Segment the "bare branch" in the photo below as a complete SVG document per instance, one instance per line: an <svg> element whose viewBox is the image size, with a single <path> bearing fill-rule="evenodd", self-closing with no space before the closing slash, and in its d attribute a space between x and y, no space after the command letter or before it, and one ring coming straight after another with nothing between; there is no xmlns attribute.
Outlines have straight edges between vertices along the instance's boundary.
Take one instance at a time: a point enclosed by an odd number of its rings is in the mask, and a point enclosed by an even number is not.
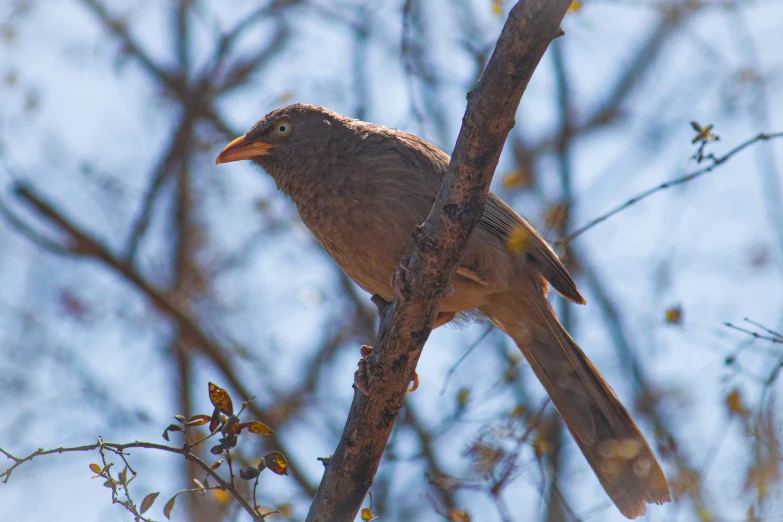
<svg viewBox="0 0 783 522"><path fill-rule="evenodd" d="M783 132L775 133L761 133L750 139L738 145L722 156L709 155L704 158L713 162L710 165L686 175L672 179L655 187L646 190L629 199L629 200L606 213L590 221L583 226L556 242L559 245L565 245L591 228L652 195L663 190L686 183L709 173L738 153L753 144L762 141L767 141L783 137Z"/></svg>
<svg viewBox="0 0 783 522"><path fill-rule="evenodd" d="M210 477L218 483L219 488L229 492L245 510L252 516L254 520L263 521L265 515L260 515L244 498L232 483L225 480L205 462L191 451L193 446L186 443L183 447L175 447L154 443L137 441L123 444L110 442L105 442L99 438L97 442L93 444L73 447L61 447L49 450L39 449L25 457L16 457L0 447L0 452L15 462L11 466L0 474L0 478L6 483L15 469L37 457L55 454L82 452L107 449L113 453L122 457L124 462L124 451L136 448L157 450L181 455L201 468Z"/></svg>
<svg viewBox="0 0 783 522"><path fill-rule="evenodd" d="M183 334L190 340L215 364L231 385L243 397L254 396L241 381L226 355L229 351L208 335L191 316L186 303L182 303L162 292L145 279L134 267L114 254L104 245L66 218L29 185L18 183L15 188L16 195L31 206L41 215L58 226L72 241L70 254L91 257L99 260L139 290L160 310L176 321ZM289 468L292 475L307 495L314 495L314 488L298 466L289 459ZM256 405L251 403L251 410L257 418L267 418L266 412ZM284 453L291 454L284 449L284 442L276 435L271 435L273 444L283 449Z"/></svg>

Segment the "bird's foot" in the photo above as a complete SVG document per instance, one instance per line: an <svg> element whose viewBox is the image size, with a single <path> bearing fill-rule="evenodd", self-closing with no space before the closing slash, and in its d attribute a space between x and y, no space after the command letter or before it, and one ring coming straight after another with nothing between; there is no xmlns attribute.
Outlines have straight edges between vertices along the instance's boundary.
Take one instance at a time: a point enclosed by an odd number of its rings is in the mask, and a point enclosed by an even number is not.
<svg viewBox="0 0 783 522"><path fill-rule="evenodd" d="M406 255L401 258L399 263L392 275L390 280L390 284L401 301L405 300L405 272L407 272L411 259L411 255Z"/></svg>
<svg viewBox="0 0 783 522"><path fill-rule="evenodd" d="M358 367L354 374L354 386L364 395L368 397L370 393L368 363L367 359L372 352L372 347L367 345L361 345L361 354L362 356L358 363ZM415 370L411 382L411 387L406 391L409 393L414 392L419 386L420 380Z"/></svg>
<svg viewBox="0 0 783 522"><path fill-rule="evenodd" d="M361 345L361 358L358 363L358 367L354 374L354 385L364 396L369 396L369 376L367 359L372 351L372 347L367 345Z"/></svg>
<svg viewBox="0 0 783 522"><path fill-rule="evenodd" d="M400 262L394 271L390 279L390 286L394 289L395 293L399 298L402 301L406 300L405 292L406 290L405 275L409 268L412 255L405 255L400 260ZM446 292L446 297L452 296L455 292L455 288L453 283L450 283L448 290Z"/></svg>

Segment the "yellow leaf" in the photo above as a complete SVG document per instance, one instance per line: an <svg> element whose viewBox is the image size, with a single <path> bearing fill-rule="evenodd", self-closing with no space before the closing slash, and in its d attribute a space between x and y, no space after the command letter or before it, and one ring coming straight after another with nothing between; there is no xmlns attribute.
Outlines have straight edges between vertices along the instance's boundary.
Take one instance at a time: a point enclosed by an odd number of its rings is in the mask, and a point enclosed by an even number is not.
<svg viewBox="0 0 783 522"><path fill-rule="evenodd" d="M225 390L210 382L209 385L209 394L210 400L214 407L223 413L230 416L233 415L233 406L232 401L229 395Z"/></svg>
<svg viewBox="0 0 783 522"><path fill-rule="evenodd" d="M101 467L97 464L96 463L92 463L88 466L90 470L97 475L101 475L102 471Z"/></svg>
<svg viewBox="0 0 783 522"><path fill-rule="evenodd" d="M274 433L268 426L261 422L257 421L253 421L251 422L243 423L239 426L240 430L248 428L250 432L261 435L270 435Z"/></svg>
<svg viewBox="0 0 783 522"><path fill-rule="evenodd" d="M501 15L503 11L503 4L502 0L492 0L492 10L493 14L497 15Z"/></svg>
<svg viewBox="0 0 783 522"><path fill-rule="evenodd" d="M743 405L741 396L739 390L734 389L726 398L726 403L729 410L730 415L737 415L744 416L747 411Z"/></svg>
<svg viewBox="0 0 783 522"><path fill-rule="evenodd" d="M367 522L371 520L372 520L373 516L374 516L372 510L369 508L363 508L361 511L361 517L362 521Z"/></svg>
<svg viewBox="0 0 783 522"><path fill-rule="evenodd" d="M567 13L572 12L577 12L581 11L582 7L581 1L579 0L573 0L567 11Z"/></svg>
<svg viewBox="0 0 783 522"><path fill-rule="evenodd" d="M460 510L456 508L452 508L449 512L447 518L449 522L470 522L471 520L470 515L466 512Z"/></svg>
<svg viewBox="0 0 783 522"><path fill-rule="evenodd" d="M457 394L457 401L460 408L465 408L470 400L471 394L469 389L465 388L461 388Z"/></svg>
<svg viewBox="0 0 783 522"><path fill-rule="evenodd" d="M280 453L275 451L265 456L264 458L267 468L279 475L288 475L288 465L286 460L284 456Z"/></svg>
<svg viewBox="0 0 783 522"><path fill-rule="evenodd" d="M231 500L231 494L224 490L218 489L213 490L214 494L214 498L217 503L221 505L227 505Z"/></svg>
<svg viewBox="0 0 783 522"><path fill-rule="evenodd" d="M293 509L291 504L289 503L284 503L277 508L278 511L281 516L290 518L293 514Z"/></svg>
<svg viewBox="0 0 783 522"><path fill-rule="evenodd" d="M530 183L530 176L528 172L520 169L511 173L510 173L503 177L502 184L504 188L509 189L520 187L527 187Z"/></svg>
<svg viewBox="0 0 783 522"><path fill-rule="evenodd" d="M525 410L524 406L520 405L518 405L511 411L509 415L512 417L521 417L525 414Z"/></svg>
<svg viewBox="0 0 783 522"><path fill-rule="evenodd" d="M512 230L506 243L506 246L509 252L516 254L523 252L527 247L530 241L531 237L530 231L523 225L519 225Z"/></svg>
<svg viewBox="0 0 783 522"><path fill-rule="evenodd" d="M552 449L552 446L550 442L544 438L537 436L533 444L533 448L536 456L540 458L544 455L551 453Z"/></svg>
<svg viewBox="0 0 783 522"><path fill-rule="evenodd" d="M695 121L691 121L690 123L693 129L693 130L697 132L696 136L692 140L692 145L700 142L717 141L720 139L717 135L712 133L713 127L714 129L714 124L710 124L704 127L702 127L699 123Z"/></svg>
<svg viewBox="0 0 783 522"><path fill-rule="evenodd" d="M671 307L666 310L665 315L665 320L668 324L677 325L682 324L683 316L683 312L681 306L677 305Z"/></svg>

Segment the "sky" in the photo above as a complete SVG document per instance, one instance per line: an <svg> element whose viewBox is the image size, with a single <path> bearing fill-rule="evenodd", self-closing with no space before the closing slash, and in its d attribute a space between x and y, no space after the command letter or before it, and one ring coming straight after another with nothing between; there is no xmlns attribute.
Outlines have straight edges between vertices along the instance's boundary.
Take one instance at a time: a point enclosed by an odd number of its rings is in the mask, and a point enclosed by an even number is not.
<svg viewBox="0 0 783 522"><path fill-rule="evenodd" d="M743 489L747 449L740 424L728 422L723 397L737 385L751 402L758 399L759 387L727 371L724 357L746 339L723 325L748 317L774 329L780 327L783 307L783 234L780 167L783 140L752 146L699 180L655 194L585 233L574 244L606 283L647 372L658 386L671 392L664 406L694 462L713 461L705 485L722 520L742 520L748 507ZM0 222L0 337L9 358L3 365L0 445L20 456L41 447L90 443L100 434L107 440L156 440L171 419L173 383L159 346L169 329L127 285L95 263L46 254ZM6 203L12 181L26 179L113 248L121 248L158 157L178 117L134 61L118 58L118 45L102 31L80 1L37 1L21 19L12 18L13 7L0 5L0 25L14 19L15 40L0 47L0 76L17 75L0 96L0 197ZM719 155L760 132L783 131L781 39L783 3L758 0L733 8L713 7L683 23L624 108L624 123L580 138L572 150L575 204L571 222L577 227L653 186L695 170L692 122L713 123L720 139L708 149ZM314 341L342 316L338 270L300 223L268 233L239 268L223 272L213 284L217 307L201 310L214 334L273 358L273 371L248 362L240 373L258 386L259 400L301 378L301 368L313 355ZM369 83L365 119L413 132L450 152L464 111L465 94L477 72L469 56L458 48L459 11L447 0L435 0L424 7L432 73L444 81L438 100L421 96L414 103L438 103L445 107L444 125L420 124L410 115L411 94L399 56L400 1L376 6L367 13L372 32L365 63ZM342 23L325 21L321 11L306 6L290 11L293 40L248 87L221 97L219 107L238 136L272 108L294 101L321 104L348 115L355 111L351 35ZM454 393L463 386L471 390L471 410L437 449L455 475L464 471L463 450L476 431L513 405L512 394L500 392L500 359L481 354L510 344L494 334L463 360L441 395L446 376L467 345L481 335L487 325L434 331L418 365L421 387L409 400L431 427L441 424L455 411ZM588 116L654 25L660 12L653 2L597 0L568 15L562 40L576 120ZM80 454L42 459L17 470L8 484L0 486L0 520L130 520L88 470L90 456ZM233 253L266 226L253 208L262 200L280 220L296 213L263 172L246 164L212 165L222 144L215 138L194 167L200 214L216 253ZM332 452L353 394L350 384L359 354L358 345L338 352L314 398L319 413L287 427L284 433L315 483L322 470L315 458ZM574 309L574 335L623 400L634 396L607 332L594 294L580 275L588 305ZM557 123L552 53L546 54L521 103L515 131L531 142L551 134ZM111 10L129 17L133 33L155 57L173 63L169 22L162 4L149 1L112 3ZM492 185L516 209L542 228L541 212L558 191L557 165L551 156L539 165L541 197L504 189L499 181L513 166L508 146ZM190 51L194 63L203 63L212 52L211 30L231 27L254 9L256 2L235 1L229 10L205 0L205 14ZM176 460L139 452L140 490L173 492L178 478ZM142 247L140 265L154 281L165 282L166 223L157 219ZM569 481L579 484L579 508L605 507L608 502L583 460L569 461ZM535 484L521 477L504 492L516 520L525 520L542 509ZM62 289L74 289L91 308L91 325L46 319L57 314ZM505 19L493 14L488 1L476 0L476 46L492 45ZM264 488L302 518L308 508L281 477L265 477ZM400 496L422 475L420 465L382 464ZM271 39L272 26L263 24L240 41L239 52L250 52ZM95 389L124 408L107 414L83 403ZM691 511L653 507L647 520L691 520ZM465 494L471 510L498 521L486 495ZM401 432L394 448L401 460L418 454L417 442ZM751 372L766 373L770 358L750 353L743 361ZM664 322L665 309L680 305L685 319L679 328ZM764 99L742 79L755 72L766 78ZM199 362L194 382L216 379L214 368ZM614 509L604 509L589 520L623 520ZM355 2L322 2L347 13ZM421 496L422 520L437 520ZM206 393L197 396L203 413L210 411ZM66 365L57 350L78 355ZM23 313L32 311L36 320L22 324ZM162 214L172 203L164 199L157 210Z"/></svg>

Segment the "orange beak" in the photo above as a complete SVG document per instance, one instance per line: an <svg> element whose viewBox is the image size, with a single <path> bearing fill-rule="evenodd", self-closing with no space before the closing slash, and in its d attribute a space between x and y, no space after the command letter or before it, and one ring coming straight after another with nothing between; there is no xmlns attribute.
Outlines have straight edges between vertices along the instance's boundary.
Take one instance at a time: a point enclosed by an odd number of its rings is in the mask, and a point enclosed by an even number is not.
<svg viewBox="0 0 783 522"><path fill-rule="evenodd" d="M216 159L216 164L220 164L225 163L254 158L260 156L268 155L273 145L265 142L257 141L248 141L242 136L231 141L219 154Z"/></svg>

